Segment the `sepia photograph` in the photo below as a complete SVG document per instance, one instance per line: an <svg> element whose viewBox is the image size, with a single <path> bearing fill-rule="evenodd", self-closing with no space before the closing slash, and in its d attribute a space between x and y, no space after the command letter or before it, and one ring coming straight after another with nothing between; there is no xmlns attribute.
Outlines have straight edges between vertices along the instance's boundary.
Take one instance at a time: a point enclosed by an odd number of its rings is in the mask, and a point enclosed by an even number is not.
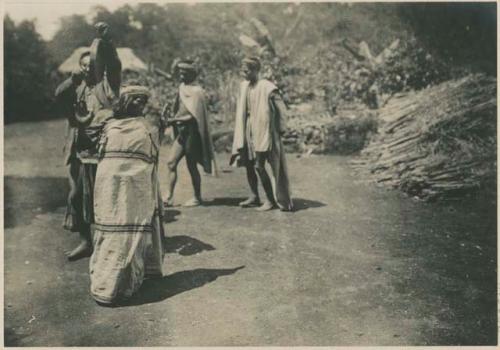
<svg viewBox="0 0 500 350"><path fill-rule="evenodd" d="M3 4L3 347L195 347L399 346L498 346L497 157L497 1L454 2L230 2L6 0Z"/></svg>

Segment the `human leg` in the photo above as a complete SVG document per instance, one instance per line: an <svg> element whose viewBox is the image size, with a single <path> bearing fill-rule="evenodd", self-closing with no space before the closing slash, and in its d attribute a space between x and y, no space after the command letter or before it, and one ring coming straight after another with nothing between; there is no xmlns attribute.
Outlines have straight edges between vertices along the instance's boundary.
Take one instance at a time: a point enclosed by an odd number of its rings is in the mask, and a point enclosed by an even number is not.
<svg viewBox="0 0 500 350"><path fill-rule="evenodd" d="M174 191L177 179L177 168L178 164L184 155L185 151L184 152L184 147L180 144L178 140L176 139L173 144L167 162L168 173L167 175L168 187L168 191L164 200L166 206L173 206L173 199Z"/></svg>
<svg viewBox="0 0 500 350"><path fill-rule="evenodd" d="M85 224L86 227L82 227L79 233L80 237L80 242L77 247L70 251L66 251L65 254L69 261L75 261L86 257L90 257L92 254L92 245L88 238L90 235L90 225Z"/></svg>
<svg viewBox="0 0 500 350"><path fill-rule="evenodd" d="M266 153L262 152L258 152L255 167L256 171L260 179L263 186L266 197L266 199L262 205L257 210L261 211L265 211L270 210L276 207L272 185L271 180L265 168Z"/></svg>
<svg viewBox="0 0 500 350"><path fill-rule="evenodd" d="M67 166L67 172L69 187L70 189L68 193L67 200L67 206L65 218L63 223L63 227L68 230L73 231L78 231L78 208L75 206L78 201L78 188L79 166L79 162L75 159L71 160Z"/></svg>
<svg viewBox="0 0 500 350"><path fill-rule="evenodd" d="M185 204L185 206L196 206L202 203L201 194L201 177L197 165L196 159L186 154L186 162L188 170L190 174L193 188L194 192L194 197Z"/></svg>
<svg viewBox="0 0 500 350"><path fill-rule="evenodd" d="M246 165L246 172L247 178L251 193L249 198L238 204L242 207L247 207L260 204L258 189L258 180L255 168L255 161L248 161Z"/></svg>
<svg viewBox="0 0 500 350"><path fill-rule="evenodd" d="M71 231L78 231L80 240L80 242L74 249L64 252L69 261L75 261L85 257L89 257L92 252L91 233L90 224L84 221L84 206L83 199L84 195L83 184L84 179L83 164L78 161L70 163L68 171L70 180L70 192L68 198L68 207L71 212L72 221L71 226Z"/></svg>

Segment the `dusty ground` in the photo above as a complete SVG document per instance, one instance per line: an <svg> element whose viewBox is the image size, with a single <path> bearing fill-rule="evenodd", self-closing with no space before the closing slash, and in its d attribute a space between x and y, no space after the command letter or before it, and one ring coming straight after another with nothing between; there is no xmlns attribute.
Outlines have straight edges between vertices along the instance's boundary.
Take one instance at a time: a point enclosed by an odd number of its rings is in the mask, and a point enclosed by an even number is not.
<svg viewBox="0 0 500 350"><path fill-rule="evenodd" d="M88 293L88 259L72 263L65 262L63 251L75 245L78 237L61 229L67 185L60 162L63 125L60 121L6 126L5 131L5 342L11 346L76 346L347 345L446 345L497 344L496 269L496 209L492 203L479 199L465 203L427 204L413 201L397 192L380 189L353 175L345 157L288 158L297 210L293 213L270 212L258 213L251 209L239 209L236 204L247 194L244 172L227 168L227 155L221 155L218 160L223 170L218 178L204 177L204 194L210 205L194 209L172 208L165 223L169 242L165 263L167 274L162 280L146 282L130 307L102 308L95 304ZM181 203L191 195L183 164L177 199ZM161 174L164 182L165 166L163 162Z"/></svg>

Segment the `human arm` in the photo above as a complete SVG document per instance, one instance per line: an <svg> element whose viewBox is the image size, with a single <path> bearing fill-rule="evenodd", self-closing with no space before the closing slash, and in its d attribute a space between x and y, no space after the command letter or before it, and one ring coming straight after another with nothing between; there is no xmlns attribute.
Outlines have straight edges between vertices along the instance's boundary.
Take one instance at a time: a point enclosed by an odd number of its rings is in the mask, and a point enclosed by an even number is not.
<svg viewBox="0 0 500 350"><path fill-rule="evenodd" d="M68 100L72 99L76 92L77 85L74 83L72 76L64 81L60 84L58 86L55 91L55 97L57 102L64 102Z"/></svg>
<svg viewBox="0 0 500 350"><path fill-rule="evenodd" d="M58 108L62 108L66 111L71 111L70 115L72 113L73 105L76 100L76 89L81 83L83 79L82 73L79 68L71 73L71 76L58 85L55 91L55 98Z"/></svg>
<svg viewBox="0 0 500 350"><path fill-rule="evenodd" d="M168 119L168 126L175 124L186 122L193 118L193 117L182 101L181 101L179 96L178 95L174 104L173 112L174 116L173 117Z"/></svg>
<svg viewBox="0 0 500 350"><path fill-rule="evenodd" d="M271 103L274 108L276 117L277 129L281 137L285 133L287 128L286 125L286 111L288 108L284 102L282 97L278 90L274 90L271 94L269 98Z"/></svg>
<svg viewBox="0 0 500 350"><path fill-rule="evenodd" d="M183 122L187 121L187 120L191 119L192 116L188 113L187 115L180 115L180 117L177 113L176 116L172 117L172 104L168 101L163 108L161 113L160 122L161 126L166 128L167 127L171 126L176 123Z"/></svg>
<svg viewBox="0 0 500 350"><path fill-rule="evenodd" d="M94 114L95 113L90 112L85 118L92 121L91 125L86 124L84 128L81 129L80 148L85 150L89 150L102 148L102 144L104 143L105 139L104 135L105 133L105 128L109 119L113 118L114 114L112 110L107 109L103 109Z"/></svg>
<svg viewBox="0 0 500 350"><path fill-rule="evenodd" d="M160 130L163 130L169 126L169 121L171 118L172 110L172 106L171 102L167 102L164 106L160 115L159 124Z"/></svg>
<svg viewBox="0 0 500 350"><path fill-rule="evenodd" d="M89 112L85 114L83 114L75 113L74 117L75 121L80 125L77 126L81 127L84 127L93 119L94 115L94 113L93 112Z"/></svg>
<svg viewBox="0 0 500 350"><path fill-rule="evenodd" d="M189 121L189 120L193 119L193 116L189 113L178 116L175 116L175 117L168 120L168 124L172 125L172 124L176 123L180 123Z"/></svg>
<svg viewBox="0 0 500 350"><path fill-rule="evenodd" d="M91 58L94 64L94 76L96 83L101 83L106 77L106 82L113 91L118 94L121 82L121 71L122 65L115 47L109 35L109 27L105 22L100 22L95 25L97 33L97 37L93 42L91 46Z"/></svg>

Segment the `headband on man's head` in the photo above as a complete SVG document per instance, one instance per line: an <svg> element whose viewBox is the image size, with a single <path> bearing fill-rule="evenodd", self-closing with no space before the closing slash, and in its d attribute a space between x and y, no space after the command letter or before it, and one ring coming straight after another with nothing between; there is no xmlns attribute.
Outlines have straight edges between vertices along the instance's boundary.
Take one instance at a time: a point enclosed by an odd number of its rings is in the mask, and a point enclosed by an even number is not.
<svg viewBox="0 0 500 350"><path fill-rule="evenodd" d="M120 94L119 99L113 108L116 116L123 117L128 115L129 111L129 107L133 100L134 96L142 96L149 100L150 94L149 90L145 87L140 85L128 85L130 86L125 86L120 89Z"/></svg>
<svg viewBox="0 0 500 350"><path fill-rule="evenodd" d="M190 59L184 59L177 64L177 68L180 69L192 72L196 74L198 73L198 67L195 61Z"/></svg>
<svg viewBox="0 0 500 350"><path fill-rule="evenodd" d="M250 57L246 57L242 60L242 64L247 66L252 69L260 70L261 66L260 59L257 57L254 56Z"/></svg>
<svg viewBox="0 0 500 350"><path fill-rule="evenodd" d="M136 96L144 96L148 98L150 97L150 94L149 89L143 86L139 85L131 85L123 87L120 91L120 95L124 97L135 95Z"/></svg>
<svg viewBox="0 0 500 350"><path fill-rule="evenodd" d="M178 67L179 69L190 70L196 71L196 67L195 65L191 63L182 62L178 64Z"/></svg>

